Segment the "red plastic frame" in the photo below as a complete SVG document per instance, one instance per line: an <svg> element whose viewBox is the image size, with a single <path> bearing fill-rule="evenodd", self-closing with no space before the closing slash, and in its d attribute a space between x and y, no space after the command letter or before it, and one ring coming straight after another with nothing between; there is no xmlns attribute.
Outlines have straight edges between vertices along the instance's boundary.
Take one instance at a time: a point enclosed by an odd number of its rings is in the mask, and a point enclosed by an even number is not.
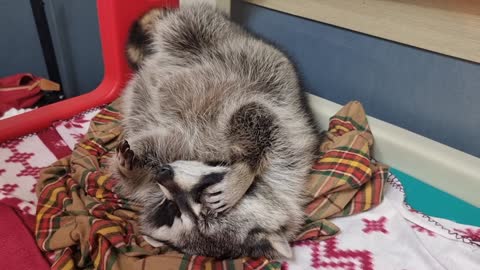
<svg viewBox="0 0 480 270"><path fill-rule="evenodd" d="M148 10L154 7L179 7L179 0L98 0L97 3L102 50L104 65L104 78L98 87L94 90L86 94L43 107L17 116L5 119L0 121L0 142L35 132L49 127L53 122L70 118L79 113L88 109L106 104L112 101L119 96L130 73L125 57L125 46L130 26L134 20Z"/></svg>

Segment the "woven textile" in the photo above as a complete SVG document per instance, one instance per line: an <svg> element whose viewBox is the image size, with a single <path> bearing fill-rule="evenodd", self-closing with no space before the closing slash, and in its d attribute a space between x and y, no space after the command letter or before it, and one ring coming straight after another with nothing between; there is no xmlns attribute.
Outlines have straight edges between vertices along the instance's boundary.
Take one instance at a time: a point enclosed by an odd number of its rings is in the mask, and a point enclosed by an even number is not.
<svg viewBox="0 0 480 270"><path fill-rule="evenodd" d="M140 206L132 204L112 191L117 180L112 178L106 167L108 158L122 137L122 131L119 122L121 116L116 102L104 109L92 119L88 133L75 147L71 155L61 159L50 166L42 170L37 189L38 200L36 226L35 230L37 243L42 250L56 254L52 269L92 268L102 269L280 269L283 262L274 262L261 258L256 259L244 258L226 261L217 261L213 259L199 256L189 256L165 249L151 247L138 232L137 216ZM384 181L388 173L387 167L371 162L370 152L373 140L364 111L360 103L352 101L331 118L329 130L325 135L321 148L323 155L313 166L307 186L312 202L305 208L306 224L296 239L300 241L307 240L326 239L338 234L339 228L326 219L337 216L347 216L367 210L379 204L382 199Z"/></svg>

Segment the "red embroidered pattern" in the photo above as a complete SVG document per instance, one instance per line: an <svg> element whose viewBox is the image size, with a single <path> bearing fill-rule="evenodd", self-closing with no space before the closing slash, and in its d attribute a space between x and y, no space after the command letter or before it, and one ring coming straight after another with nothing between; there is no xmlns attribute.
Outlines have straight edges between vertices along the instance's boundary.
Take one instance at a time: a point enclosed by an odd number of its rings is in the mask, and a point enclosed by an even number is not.
<svg viewBox="0 0 480 270"><path fill-rule="evenodd" d="M469 238L474 241L480 241L480 229L468 228L464 230L456 229L454 229L455 231L460 233L463 236Z"/></svg>
<svg viewBox="0 0 480 270"><path fill-rule="evenodd" d="M362 231L366 233L375 232L381 232L385 234L389 233L388 232L385 228L385 224L387 220L387 218L383 216L378 220L369 220L364 218L361 220L365 223L365 227Z"/></svg>
<svg viewBox="0 0 480 270"><path fill-rule="evenodd" d="M83 124L87 123L91 120L85 119L85 114L83 114L75 116L73 119L70 120L57 122L53 124L56 128L57 127L61 125L68 129L75 128L82 128L83 126Z"/></svg>
<svg viewBox="0 0 480 270"><path fill-rule="evenodd" d="M32 167L28 164L29 165L26 165L24 169L17 174L17 176L32 176L36 178L40 177L39 176L39 173L41 169L42 168L36 167Z"/></svg>
<svg viewBox="0 0 480 270"><path fill-rule="evenodd" d="M312 253L312 261L311 266L317 269L322 268L332 269L359 270L370 270L374 269L373 264L372 253L367 250L343 250L338 248L338 242L336 238L332 238L322 242L314 241L310 242Z"/></svg>
<svg viewBox="0 0 480 270"><path fill-rule="evenodd" d="M28 160L36 154L30 153L20 152L17 148L18 144L23 140L18 138L17 140L13 140L2 144L1 146L9 149L13 154L4 162L11 163L20 163L24 168L15 176L32 176L38 179L41 168L31 166Z"/></svg>
<svg viewBox="0 0 480 270"><path fill-rule="evenodd" d="M417 231L423 233L425 233L432 237L435 237L435 233L421 226L416 224L412 224L411 227L412 228Z"/></svg>
<svg viewBox="0 0 480 270"><path fill-rule="evenodd" d="M70 134L77 142L81 140L84 136L84 134L76 133L70 133Z"/></svg>
<svg viewBox="0 0 480 270"><path fill-rule="evenodd" d="M35 154L31 153L21 153L15 148L10 148L14 154L7 159L6 162L19 163L23 163L27 161L27 160Z"/></svg>
<svg viewBox="0 0 480 270"><path fill-rule="evenodd" d="M0 188L0 192L5 195L9 195L13 193L18 187L18 185L16 184L5 184Z"/></svg>

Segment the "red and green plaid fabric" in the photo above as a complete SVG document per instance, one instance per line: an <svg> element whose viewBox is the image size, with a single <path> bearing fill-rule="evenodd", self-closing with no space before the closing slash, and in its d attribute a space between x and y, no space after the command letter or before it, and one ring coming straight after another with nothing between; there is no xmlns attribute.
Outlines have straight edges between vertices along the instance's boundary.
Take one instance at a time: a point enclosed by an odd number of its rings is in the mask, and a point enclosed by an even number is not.
<svg viewBox="0 0 480 270"><path fill-rule="evenodd" d="M101 111L92 121L88 132L83 140L77 144L71 155L59 160L42 171L37 188L38 201L37 210L36 239L38 245L44 252L53 252L57 255L51 269L73 269L77 268L106 269L166 269L181 270L210 269L214 270L239 269L281 269L281 263L264 259L246 258L220 261L200 256L189 256L172 251L167 248L153 248L143 239L138 230L138 212L141 206L133 204L117 195L113 191L116 181L107 170L107 159L121 139L122 130L119 124L120 115L116 101ZM305 209L306 223L296 240L316 239L321 240L331 237L339 232L338 228L326 218L350 215L367 210L379 204L382 199L384 180L387 174L387 167L372 162L371 151L373 140L361 103L351 102L331 118L329 130L326 134L321 146L322 156L313 166L307 186L312 202Z"/></svg>

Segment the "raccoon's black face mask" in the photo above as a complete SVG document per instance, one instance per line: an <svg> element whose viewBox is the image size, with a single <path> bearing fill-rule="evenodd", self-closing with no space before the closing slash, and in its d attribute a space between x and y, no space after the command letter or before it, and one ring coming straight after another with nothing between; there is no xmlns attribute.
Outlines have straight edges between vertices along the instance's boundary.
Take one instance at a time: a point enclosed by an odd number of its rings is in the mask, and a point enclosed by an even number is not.
<svg viewBox="0 0 480 270"><path fill-rule="evenodd" d="M148 242L155 246L165 244L184 253L192 255L200 255L218 258L233 258L245 256L254 257L265 257L273 259L291 257L291 249L281 229L273 232L263 227L257 222L251 219L251 211L257 211L254 197L242 200L237 207L224 214L216 214L202 206L202 192L208 187L223 180L224 176L228 173L229 168L224 166L213 166L194 161L177 161L159 168L156 178L159 189L153 190L143 212L141 222L142 230Z"/></svg>

